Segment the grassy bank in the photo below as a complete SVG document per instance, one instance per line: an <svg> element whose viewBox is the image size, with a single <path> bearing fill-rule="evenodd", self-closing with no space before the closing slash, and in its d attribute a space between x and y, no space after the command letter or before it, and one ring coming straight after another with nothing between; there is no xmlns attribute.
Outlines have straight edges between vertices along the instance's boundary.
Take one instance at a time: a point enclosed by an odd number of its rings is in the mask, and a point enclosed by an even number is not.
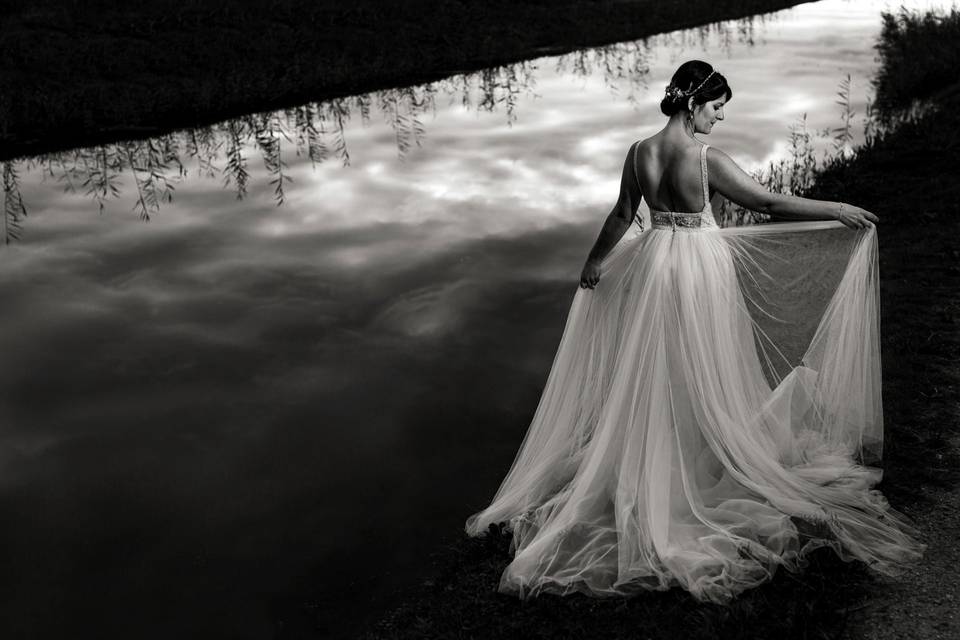
<svg viewBox="0 0 960 640"><path fill-rule="evenodd" d="M783 638L952 638L960 636L958 552L956 541L960 535L960 364L960 251L955 240L960 232L960 183L956 179L960 151L960 84L941 85L935 90L920 90L928 84L915 74L879 74L881 96L913 95L930 99L930 109L874 134L853 156L839 156L817 172L815 182L801 190L806 196L853 202L879 214L882 348L886 441L882 490L896 508L915 520L928 547L924 560L895 581L877 576L858 563L845 564L824 548L813 555L812 563L803 574L779 573L771 583L744 594L728 607L700 604L680 589L625 599L544 596L524 603L496 592L500 574L509 560L509 534L494 529L485 539L462 538L435 556L435 576L406 595L405 601L368 632L366 638ZM881 50L884 69L924 64L919 57L941 49L911 35L911 41L923 44ZM918 16L885 29L884 43L918 30L932 40L949 31ZM940 46L957 48L956 42L940 38ZM898 120L891 110L888 121Z"/></svg>
<svg viewBox="0 0 960 640"><path fill-rule="evenodd" d="M28 3L0 2L0 84L0 160L82 146L159 135L175 129L205 125L248 113L277 109L323 99L424 82L461 72L733 18L749 16L798 4L797 0L691 0L682 4L660 0L498 0L408 0L398 3L370 0L343 3L330 0L276 0L254 3L238 0L163 0L136 4L89 0L39 0Z"/></svg>

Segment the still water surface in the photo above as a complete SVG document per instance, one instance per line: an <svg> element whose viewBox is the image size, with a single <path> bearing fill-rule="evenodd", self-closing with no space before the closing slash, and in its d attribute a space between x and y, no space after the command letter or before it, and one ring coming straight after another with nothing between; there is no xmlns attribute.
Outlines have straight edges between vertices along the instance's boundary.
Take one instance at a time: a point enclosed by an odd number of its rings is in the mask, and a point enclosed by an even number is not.
<svg viewBox="0 0 960 640"><path fill-rule="evenodd" d="M8 200L18 195L30 215L5 231L12 242L0 249L0 354L1 618L5 637L66 635L95 629L105 637L270 637L281 613L310 601L328 629L347 630L375 614L393 590L416 580L430 552L460 535L464 519L491 499L522 438L552 360L584 258L617 194L626 148L664 126L658 104L673 69L687 58L711 60L728 79L735 95L707 140L752 172L788 154L789 130L805 113L810 132L840 125L837 86L850 73L854 144L860 140L883 3L830 1L802 5L753 20L723 23L411 87L258 115L164 138L25 160L4 166Z"/></svg>

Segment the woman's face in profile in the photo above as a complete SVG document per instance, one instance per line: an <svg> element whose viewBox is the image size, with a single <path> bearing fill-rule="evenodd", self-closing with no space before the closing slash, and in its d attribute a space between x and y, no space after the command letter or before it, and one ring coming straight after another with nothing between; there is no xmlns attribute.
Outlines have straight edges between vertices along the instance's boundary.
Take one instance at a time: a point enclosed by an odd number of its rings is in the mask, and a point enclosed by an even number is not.
<svg viewBox="0 0 960 640"><path fill-rule="evenodd" d="M698 105L694 111L694 118L697 130L703 133L710 133L716 120L724 120L724 113L723 108L726 102L726 96L708 101L702 105Z"/></svg>

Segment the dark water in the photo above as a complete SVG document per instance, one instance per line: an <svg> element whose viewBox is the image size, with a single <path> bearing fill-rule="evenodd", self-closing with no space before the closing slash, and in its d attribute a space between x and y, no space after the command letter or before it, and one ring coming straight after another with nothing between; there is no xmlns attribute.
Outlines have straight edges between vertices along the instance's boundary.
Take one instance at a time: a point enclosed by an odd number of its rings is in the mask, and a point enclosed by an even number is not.
<svg viewBox="0 0 960 640"><path fill-rule="evenodd" d="M751 171L788 154L788 128L805 114L811 132L841 124L835 92L848 72L852 77L853 143L860 141L882 3L834 1L803 5L757 20L725 23L413 87L255 116L165 138L36 158L4 166L7 245L0 249L0 514L0 633L5 637L272 637L291 610L313 611L332 633L359 627L424 571L427 554L460 535L464 519L491 498L524 434L552 359L583 260L617 194L625 149L665 124L657 106L672 69L689 57L713 61L735 91L724 120L706 139Z"/></svg>

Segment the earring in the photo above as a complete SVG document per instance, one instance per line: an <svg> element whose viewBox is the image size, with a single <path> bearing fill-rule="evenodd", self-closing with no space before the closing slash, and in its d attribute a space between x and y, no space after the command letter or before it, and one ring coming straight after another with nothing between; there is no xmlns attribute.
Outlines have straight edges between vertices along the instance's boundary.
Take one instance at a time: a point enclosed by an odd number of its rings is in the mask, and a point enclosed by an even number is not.
<svg viewBox="0 0 960 640"><path fill-rule="evenodd" d="M695 133L695 127L694 116L693 111L689 112L688 119L690 126L694 133Z"/></svg>

